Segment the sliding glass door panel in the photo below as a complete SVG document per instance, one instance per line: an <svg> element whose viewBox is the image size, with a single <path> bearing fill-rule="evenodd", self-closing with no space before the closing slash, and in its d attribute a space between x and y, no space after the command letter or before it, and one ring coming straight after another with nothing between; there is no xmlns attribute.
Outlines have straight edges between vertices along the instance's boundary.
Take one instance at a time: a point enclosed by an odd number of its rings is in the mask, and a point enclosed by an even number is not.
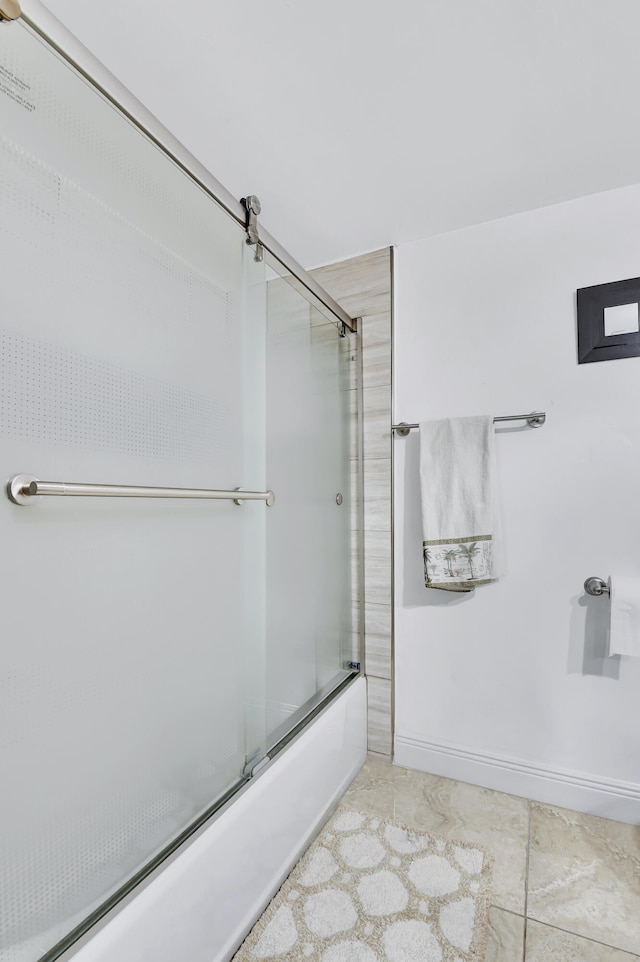
<svg viewBox="0 0 640 962"><path fill-rule="evenodd" d="M277 508L267 516L267 713L269 734L280 730L287 719L327 684L345 675L351 647L350 490L350 448L355 416L351 376L355 361L351 338L340 336L336 327L306 301L299 289L285 278L274 276L268 282L267 371L266 397L267 465L268 482L282 492Z"/></svg>
<svg viewBox="0 0 640 962"><path fill-rule="evenodd" d="M217 798L242 781L246 759L262 752L265 741L264 630L265 502L45 498L27 508L0 501L0 575L4 639L0 705L0 754L4 782L0 840L0 958L26 962L39 958L164 847ZM0 288L0 477L29 473L43 480L181 487L265 490L263 403L265 324L265 266L254 261L241 228L173 163L21 23L0 30L0 245L3 267Z"/></svg>

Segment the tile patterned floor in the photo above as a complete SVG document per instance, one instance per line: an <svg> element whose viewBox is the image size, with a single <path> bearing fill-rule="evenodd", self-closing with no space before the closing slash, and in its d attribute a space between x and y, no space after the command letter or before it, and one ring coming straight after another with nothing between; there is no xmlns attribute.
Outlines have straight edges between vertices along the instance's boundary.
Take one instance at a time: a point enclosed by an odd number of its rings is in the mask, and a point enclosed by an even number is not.
<svg viewBox="0 0 640 962"><path fill-rule="evenodd" d="M387 761L370 757L343 799L342 805L396 819L409 826L449 838L479 843L493 853L493 903L490 914L491 938L484 962L640 962L640 828L533 802L455 781L390 765Z"/></svg>

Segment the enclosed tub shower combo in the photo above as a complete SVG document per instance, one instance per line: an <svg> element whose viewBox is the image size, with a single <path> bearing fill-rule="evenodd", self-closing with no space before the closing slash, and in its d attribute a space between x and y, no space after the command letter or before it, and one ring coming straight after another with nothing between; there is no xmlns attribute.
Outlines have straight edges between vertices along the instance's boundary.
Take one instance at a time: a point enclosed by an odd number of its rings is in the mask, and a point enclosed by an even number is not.
<svg viewBox="0 0 640 962"><path fill-rule="evenodd" d="M365 730L358 605L358 416L360 387L357 325L260 225L258 198L234 199L36 0L0 0L1 309L0 454L6 489L0 508L4 632L0 732L4 808L0 828L0 961L33 962L70 956L88 960L227 960L364 759Z"/></svg>

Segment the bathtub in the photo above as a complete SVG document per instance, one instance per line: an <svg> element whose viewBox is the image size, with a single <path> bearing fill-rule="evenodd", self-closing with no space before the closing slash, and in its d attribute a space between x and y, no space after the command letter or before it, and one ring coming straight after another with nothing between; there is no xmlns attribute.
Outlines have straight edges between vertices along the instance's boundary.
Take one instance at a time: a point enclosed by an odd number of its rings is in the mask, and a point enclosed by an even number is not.
<svg viewBox="0 0 640 962"><path fill-rule="evenodd" d="M109 917L64 956L78 962L176 962L227 962L361 767L366 757L366 684L361 676L339 695L212 820Z"/></svg>

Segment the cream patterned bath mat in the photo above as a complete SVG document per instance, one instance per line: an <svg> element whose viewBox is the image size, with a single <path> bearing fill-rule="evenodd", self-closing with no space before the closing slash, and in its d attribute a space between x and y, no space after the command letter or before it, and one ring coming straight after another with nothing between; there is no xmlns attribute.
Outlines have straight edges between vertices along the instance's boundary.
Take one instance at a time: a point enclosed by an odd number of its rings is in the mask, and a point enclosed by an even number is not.
<svg viewBox="0 0 640 962"><path fill-rule="evenodd" d="M448 842L354 810L341 810L333 817L287 879L234 957L234 962L255 962L261 960L284 962L478 962L485 958L490 862L484 850L461 843Z"/></svg>

